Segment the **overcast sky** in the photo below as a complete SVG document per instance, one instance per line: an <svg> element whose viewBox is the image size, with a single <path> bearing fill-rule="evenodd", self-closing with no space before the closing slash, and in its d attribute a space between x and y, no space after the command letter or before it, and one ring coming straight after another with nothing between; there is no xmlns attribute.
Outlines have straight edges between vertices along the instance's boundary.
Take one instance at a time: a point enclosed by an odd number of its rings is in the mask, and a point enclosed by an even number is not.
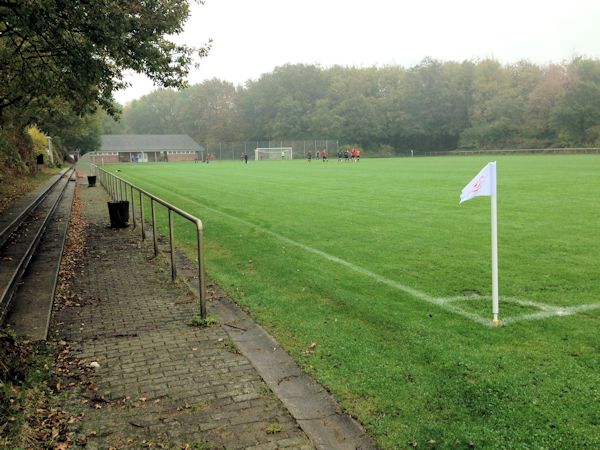
<svg viewBox="0 0 600 450"><path fill-rule="evenodd" d="M191 17L177 41L200 46L210 38L214 41L210 55L200 61L200 68L193 71L188 81L195 84L214 77L240 85L286 63L319 64L323 67L338 65L362 67L392 65L413 66L427 56L446 61L493 57L505 64L525 59L538 64L567 60L576 55L600 58L600 0L430 0L206 0L204 5L193 4ZM127 78L133 85L115 95L118 102L123 103L150 93L154 88L151 82L142 76L132 74Z"/></svg>

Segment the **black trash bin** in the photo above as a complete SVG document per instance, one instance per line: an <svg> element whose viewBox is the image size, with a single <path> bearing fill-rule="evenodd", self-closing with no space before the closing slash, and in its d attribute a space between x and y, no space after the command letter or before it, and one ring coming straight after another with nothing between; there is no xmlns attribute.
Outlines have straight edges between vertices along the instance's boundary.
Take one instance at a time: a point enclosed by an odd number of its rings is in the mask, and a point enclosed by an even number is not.
<svg viewBox="0 0 600 450"><path fill-rule="evenodd" d="M95 187L96 185L96 176L87 176L88 182L88 186L91 187Z"/></svg>
<svg viewBox="0 0 600 450"><path fill-rule="evenodd" d="M123 228L128 227L129 213L129 201L116 201L114 202L107 202L108 206L110 219L112 228Z"/></svg>

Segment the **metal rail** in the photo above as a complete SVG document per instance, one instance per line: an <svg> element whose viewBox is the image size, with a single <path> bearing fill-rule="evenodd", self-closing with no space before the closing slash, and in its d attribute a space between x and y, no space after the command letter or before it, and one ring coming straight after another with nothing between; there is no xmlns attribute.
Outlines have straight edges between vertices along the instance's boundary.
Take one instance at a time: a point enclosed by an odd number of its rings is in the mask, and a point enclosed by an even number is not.
<svg viewBox="0 0 600 450"><path fill-rule="evenodd" d="M167 208L168 212L171 274L172 281L176 281L177 271L175 256L174 227L172 215L175 213L194 224L196 228L197 247L200 312L201 318L206 318L206 285L203 236L203 225L201 220L148 192L92 163L90 166L113 201L129 201L132 212L133 228L137 228L134 194L138 193L141 235L142 240L146 239L143 201L145 197L150 200L151 214L151 221L154 255L158 256L157 232L155 208L155 204L159 204Z"/></svg>
<svg viewBox="0 0 600 450"><path fill-rule="evenodd" d="M29 215L46 197L60 180L66 176L70 177L72 174L74 169L64 168L56 178L56 179L46 186L40 194L30 201L19 213L15 215L14 219L2 229L0 231L0 247L3 246L11 235ZM71 172L67 174L70 169Z"/></svg>
<svg viewBox="0 0 600 450"><path fill-rule="evenodd" d="M60 190L54 202L49 205L47 210L43 216L36 219L37 229L34 227L31 228L32 233L31 240L25 241L25 246L22 252L19 252L19 259L16 259L15 269L6 273L9 277L7 284L0 285L0 324L3 322L10 307L11 300L18 286L18 282L22 277L26 270L54 213L63 196L71 176L74 172L74 167L62 172L58 180L54 182L46 189L29 205L25 208L23 213L19 215L19 225L24 223L26 219L31 217L31 213L47 199L49 195L55 188ZM58 184L64 179L64 187ZM15 231L14 228L11 233Z"/></svg>

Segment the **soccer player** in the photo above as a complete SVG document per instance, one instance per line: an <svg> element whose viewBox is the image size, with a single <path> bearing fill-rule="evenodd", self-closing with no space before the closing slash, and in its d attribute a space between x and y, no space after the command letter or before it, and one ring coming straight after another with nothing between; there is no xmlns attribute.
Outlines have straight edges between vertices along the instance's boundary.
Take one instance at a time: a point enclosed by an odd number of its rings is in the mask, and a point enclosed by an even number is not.
<svg viewBox="0 0 600 450"><path fill-rule="evenodd" d="M285 151L282 151L281 154L281 159L284 160L285 158Z"/></svg>
<svg viewBox="0 0 600 450"><path fill-rule="evenodd" d="M341 162L343 157L343 153L342 151L338 151L337 156L338 154L338 162Z"/></svg>
<svg viewBox="0 0 600 450"><path fill-rule="evenodd" d="M325 150L324 149L321 153L321 155L323 163L328 162L328 152Z"/></svg>
<svg viewBox="0 0 600 450"><path fill-rule="evenodd" d="M312 157L312 152L310 151L308 151L307 156L307 160L310 164Z"/></svg>
<svg viewBox="0 0 600 450"><path fill-rule="evenodd" d="M358 162L360 161L360 154L361 152L359 148L356 149L356 153L355 157L356 157L355 161Z"/></svg>
<svg viewBox="0 0 600 450"><path fill-rule="evenodd" d="M243 155L243 158L246 165L248 162L248 156L245 152Z"/></svg>

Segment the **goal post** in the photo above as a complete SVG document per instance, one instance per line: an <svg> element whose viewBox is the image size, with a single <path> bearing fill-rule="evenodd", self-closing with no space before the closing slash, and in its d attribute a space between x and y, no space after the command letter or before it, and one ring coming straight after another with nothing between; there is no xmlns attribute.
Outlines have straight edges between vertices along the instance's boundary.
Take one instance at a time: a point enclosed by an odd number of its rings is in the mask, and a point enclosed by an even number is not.
<svg viewBox="0 0 600 450"><path fill-rule="evenodd" d="M255 160L293 160L293 147L269 147L267 148L255 148Z"/></svg>

